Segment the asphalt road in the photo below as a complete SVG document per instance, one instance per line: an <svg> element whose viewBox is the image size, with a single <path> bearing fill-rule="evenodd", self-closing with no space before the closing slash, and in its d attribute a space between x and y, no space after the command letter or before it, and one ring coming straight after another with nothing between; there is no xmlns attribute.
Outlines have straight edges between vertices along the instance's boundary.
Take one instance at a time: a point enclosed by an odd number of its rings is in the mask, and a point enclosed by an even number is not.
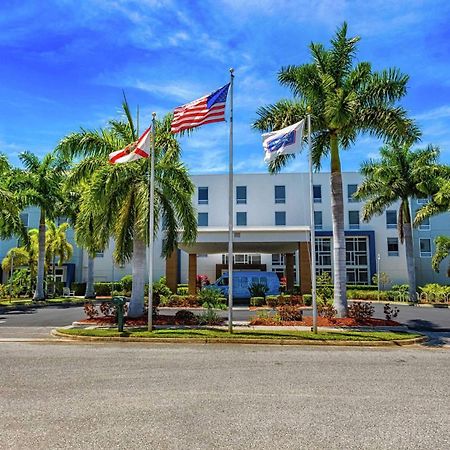
<svg viewBox="0 0 450 450"><path fill-rule="evenodd" d="M378 349L219 345L59 344L0 343L1 362L0 408L2 449L101 449L105 448L222 449L450 449L448 418L450 414L450 391L448 387L450 352L439 349Z"/></svg>
<svg viewBox="0 0 450 450"><path fill-rule="evenodd" d="M51 326L55 327L60 326L69 325L73 322L85 317L82 307L47 307L23 312L17 311L0 314L0 328L5 327L44 327ZM403 324L415 329L441 329L450 331L450 309L419 307L404 305L399 305L400 312L396 320ZM252 316L256 316L256 311L250 311L247 309L236 309L234 312L234 320L239 321L246 321ZM383 304L374 304L375 308L375 317L384 318L383 309ZM168 314L174 314L177 309L167 309L161 308L161 313ZM309 316L312 312L309 310L304 313ZM226 311L220 313L224 316L228 315Z"/></svg>

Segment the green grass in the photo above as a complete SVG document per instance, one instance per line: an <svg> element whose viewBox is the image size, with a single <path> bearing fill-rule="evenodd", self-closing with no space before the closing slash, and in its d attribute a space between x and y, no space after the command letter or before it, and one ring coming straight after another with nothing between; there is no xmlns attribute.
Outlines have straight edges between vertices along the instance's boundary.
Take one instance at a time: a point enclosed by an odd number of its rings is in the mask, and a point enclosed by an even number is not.
<svg viewBox="0 0 450 450"><path fill-rule="evenodd" d="M57 329L58 332L69 335L81 336L104 337L141 337L150 339L169 338L180 338L187 339L197 338L204 339L213 338L236 339L283 339L306 340L326 340L359 341L389 341L415 338L421 336L418 334L400 332L370 331L344 331L340 332L328 331L324 331L314 334L309 331L282 331L280 330L268 331L249 330L237 331L231 334L224 330L212 329L170 329L156 330L152 332L141 329L130 331L125 331L121 333L116 330L110 329L82 329L78 328L68 329Z"/></svg>
<svg viewBox="0 0 450 450"><path fill-rule="evenodd" d="M71 298L64 297L59 298L49 299L41 302L35 302L31 299L18 299L4 300L0 301L0 306L13 306L24 305L28 306L41 305L49 305L62 303L69 304L82 304L87 301L83 298L79 298L69 297Z"/></svg>

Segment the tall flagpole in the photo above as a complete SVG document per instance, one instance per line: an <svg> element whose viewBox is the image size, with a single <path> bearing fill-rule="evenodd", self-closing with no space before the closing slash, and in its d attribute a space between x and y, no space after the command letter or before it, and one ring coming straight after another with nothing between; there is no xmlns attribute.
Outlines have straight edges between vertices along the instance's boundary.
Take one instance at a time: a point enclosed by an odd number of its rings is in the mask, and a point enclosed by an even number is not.
<svg viewBox="0 0 450 450"><path fill-rule="evenodd" d="M230 67L230 112L229 149L229 177L228 181L229 199L228 236L228 330L231 334L233 331L233 274L233 201L233 91L234 69Z"/></svg>
<svg viewBox="0 0 450 450"><path fill-rule="evenodd" d="M307 115L308 129L308 137L309 159L309 167L310 201L310 249L311 273L312 295L313 319L313 324L312 331L317 334L317 309L316 286L316 265L315 242L314 206L313 181L313 161L312 157L311 120L311 115L309 111Z"/></svg>
<svg viewBox="0 0 450 450"><path fill-rule="evenodd" d="M152 112L152 141L150 159L150 170L148 171L149 181L149 238L148 261L148 277L149 281L148 306L148 331L153 331L153 256L154 247L153 243L154 225L154 176L155 154L155 131L156 113Z"/></svg>

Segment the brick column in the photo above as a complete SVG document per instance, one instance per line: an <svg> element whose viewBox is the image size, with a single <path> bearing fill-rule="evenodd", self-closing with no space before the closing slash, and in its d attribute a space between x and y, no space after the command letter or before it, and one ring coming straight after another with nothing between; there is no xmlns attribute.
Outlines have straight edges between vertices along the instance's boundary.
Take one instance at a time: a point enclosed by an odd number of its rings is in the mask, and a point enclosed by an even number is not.
<svg viewBox="0 0 450 450"><path fill-rule="evenodd" d="M169 257L166 258L166 272L165 270L166 278L166 283L173 293L176 293L177 289L178 277L178 251L176 248Z"/></svg>
<svg viewBox="0 0 450 450"><path fill-rule="evenodd" d="M286 254L285 255L285 269L286 283L286 287L287 291L293 292L292 291L294 287L294 254L292 253L288 253Z"/></svg>
<svg viewBox="0 0 450 450"><path fill-rule="evenodd" d="M309 251L310 246L309 242L299 242L299 266L298 270L300 270L300 288L302 294L310 294L312 289L311 276L311 263Z"/></svg>
<svg viewBox="0 0 450 450"><path fill-rule="evenodd" d="M189 254L189 259L188 280L188 286L189 294L192 295L196 295L197 291L196 283L197 271L197 254Z"/></svg>

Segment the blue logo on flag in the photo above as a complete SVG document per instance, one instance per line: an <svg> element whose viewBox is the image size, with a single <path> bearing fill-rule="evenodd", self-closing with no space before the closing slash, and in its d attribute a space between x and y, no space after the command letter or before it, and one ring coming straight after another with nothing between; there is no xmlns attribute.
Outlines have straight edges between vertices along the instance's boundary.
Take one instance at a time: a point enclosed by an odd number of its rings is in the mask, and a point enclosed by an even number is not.
<svg viewBox="0 0 450 450"><path fill-rule="evenodd" d="M267 150L270 152L272 152L280 150L280 149L290 145L295 144L296 140L296 130L294 130L280 137L274 139L270 141L266 142Z"/></svg>

